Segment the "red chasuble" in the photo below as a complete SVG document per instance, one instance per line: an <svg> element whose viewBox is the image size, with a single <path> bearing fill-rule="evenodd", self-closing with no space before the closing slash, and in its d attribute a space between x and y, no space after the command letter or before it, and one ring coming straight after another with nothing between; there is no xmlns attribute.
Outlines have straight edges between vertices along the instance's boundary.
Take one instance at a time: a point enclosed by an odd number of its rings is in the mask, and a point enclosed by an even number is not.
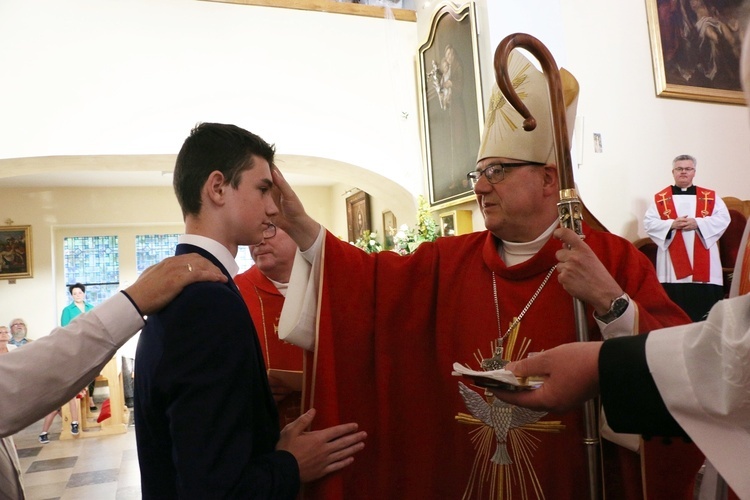
<svg viewBox="0 0 750 500"><path fill-rule="evenodd" d="M247 306L259 337L261 347L267 369L299 372L303 371L303 351L298 347L278 339L278 324L284 302L284 297L272 282L261 273L255 265L245 272L235 277L235 282L240 291ZM281 428L293 421L301 415L301 392L294 392L278 403L279 419Z"/></svg>
<svg viewBox="0 0 750 500"><path fill-rule="evenodd" d="M497 280L501 327L503 332L528 302L556 261L554 254L561 244L552 238L534 258L508 269L497 254L497 240L487 231L422 244L414 254L403 257L389 251L369 255L328 233L325 242L318 332L311 376L307 377L303 405L319 410L313 426L318 429L345 422L356 422L369 434L365 448L346 469L305 487L304 499L433 499L490 498L495 480L481 481L482 468L487 469L496 446L494 439L485 443L488 453L475 464L477 450L472 438L481 427L457 422L456 415L469 412L459 392L459 379L450 375L455 361L478 369L477 352L489 358L491 343L499 336L492 286L493 272ZM520 439L508 446L513 461L504 485L505 498L538 498L585 498L587 489L582 412L576 411L560 415L545 415L540 421L560 421L565 428L559 432L521 431ZM586 229L586 240L621 286L639 306L638 329L644 331L689 322L687 317L665 294L649 261L623 238ZM528 352L536 352L575 340L573 301L553 275L521 322L516 343L529 338ZM601 338L589 308L589 329L592 341ZM637 466L631 482L640 487ZM469 386L483 396L483 390Z"/></svg>

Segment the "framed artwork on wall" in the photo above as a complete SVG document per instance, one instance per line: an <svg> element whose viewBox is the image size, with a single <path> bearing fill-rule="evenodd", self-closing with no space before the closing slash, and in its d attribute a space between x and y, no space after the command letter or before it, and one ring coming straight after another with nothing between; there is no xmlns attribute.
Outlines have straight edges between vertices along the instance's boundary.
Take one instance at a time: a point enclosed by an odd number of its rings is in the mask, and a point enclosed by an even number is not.
<svg viewBox="0 0 750 500"><path fill-rule="evenodd" d="M744 104L745 100L742 92L739 68L739 59L742 43L742 24L734 8L738 2L720 2L716 0L707 0L700 2L679 2L667 0L646 0L648 24L657 96L735 104Z"/></svg>
<svg viewBox="0 0 750 500"><path fill-rule="evenodd" d="M0 279L5 279L10 280L18 278L29 278L33 277L32 259L31 228L30 224L25 226L8 226L0 227Z"/></svg>
<svg viewBox="0 0 750 500"><path fill-rule="evenodd" d="M369 196L365 191L360 191L346 198L348 237L350 242L355 242L361 236L364 231L371 231L370 205Z"/></svg>
<svg viewBox="0 0 750 500"><path fill-rule="evenodd" d="M473 231L472 214L470 210L455 210L439 214L440 224L440 236L454 236L471 233Z"/></svg>
<svg viewBox="0 0 750 500"><path fill-rule="evenodd" d="M474 170L484 116L481 94L480 69L478 55L474 2L458 8L446 5L437 10L433 16L428 39L420 48L418 58L419 68L423 150L427 176L430 208L444 207L464 202L472 197L472 188L466 177L467 172Z"/></svg>
<svg viewBox="0 0 750 500"><path fill-rule="evenodd" d="M383 220L384 244L384 249L389 250L394 248L394 242L393 238L395 234L398 230L397 221L395 215L390 210L382 212Z"/></svg>

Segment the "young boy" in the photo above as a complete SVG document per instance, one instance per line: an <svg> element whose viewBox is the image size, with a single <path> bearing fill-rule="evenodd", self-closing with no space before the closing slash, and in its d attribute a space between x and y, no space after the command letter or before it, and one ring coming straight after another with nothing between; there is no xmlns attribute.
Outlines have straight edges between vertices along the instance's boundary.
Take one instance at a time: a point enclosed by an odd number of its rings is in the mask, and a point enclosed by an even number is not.
<svg viewBox="0 0 750 500"><path fill-rule="evenodd" d="M357 424L344 424L312 433L304 433L315 415L312 409L279 433L277 410L269 386L257 335L244 301L232 280L238 269L234 259L238 245L258 244L278 210L271 196L274 148L258 136L233 125L203 123L194 128L177 157L173 185L185 219L185 234L181 237L175 254L197 253L209 259L230 278L228 283L197 283L189 286L161 312L149 317L138 344L135 373L135 419L143 498L295 498L301 481L310 481L351 464L353 454L362 449L365 432L357 432Z"/></svg>

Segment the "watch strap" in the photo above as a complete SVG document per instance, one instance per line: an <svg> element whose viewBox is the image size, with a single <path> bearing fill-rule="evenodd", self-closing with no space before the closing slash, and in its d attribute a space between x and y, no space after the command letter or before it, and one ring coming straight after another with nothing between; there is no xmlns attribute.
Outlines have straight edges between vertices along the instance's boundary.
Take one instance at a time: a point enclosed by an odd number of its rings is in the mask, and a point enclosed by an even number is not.
<svg viewBox="0 0 750 500"><path fill-rule="evenodd" d="M600 316L595 313L595 317L600 321L606 324L610 323L621 316L627 309L630 304L630 299L626 292L612 300L609 310L604 314Z"/></svg>

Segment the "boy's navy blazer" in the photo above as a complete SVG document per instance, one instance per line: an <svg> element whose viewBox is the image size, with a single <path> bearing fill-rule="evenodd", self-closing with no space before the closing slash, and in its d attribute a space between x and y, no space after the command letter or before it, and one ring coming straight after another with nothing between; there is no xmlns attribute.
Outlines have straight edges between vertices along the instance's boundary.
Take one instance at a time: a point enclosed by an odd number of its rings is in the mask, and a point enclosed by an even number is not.
<svg viewBox="0 0 750 500"><path fill-rule="evenodd" d="M224 266L209 252L193 245L179 244L175 254L197 253L211 261L228 277L228 283L202 282L189 285L162 311L149 317L140 337L135 360L135 419L143 498L294 498L299 488L299 473L296 460L289 452L274 450L279 437L277 409L268 383L263 356L251 317L239 291Z"/></svg>

